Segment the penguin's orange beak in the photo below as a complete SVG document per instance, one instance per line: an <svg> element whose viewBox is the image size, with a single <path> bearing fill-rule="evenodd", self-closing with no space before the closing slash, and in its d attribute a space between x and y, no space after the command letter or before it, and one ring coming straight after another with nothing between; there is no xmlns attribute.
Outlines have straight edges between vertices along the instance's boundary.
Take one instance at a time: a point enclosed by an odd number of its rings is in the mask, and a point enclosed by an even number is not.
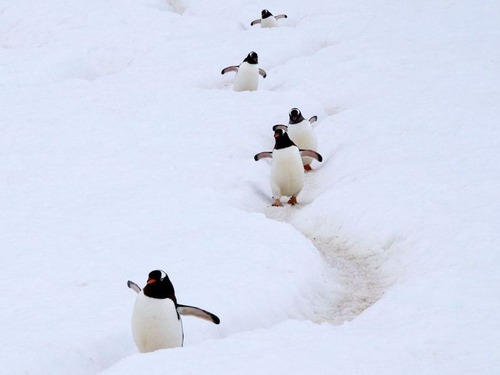
<svg viewBox="0 0 500 375"><path fill-rule="evenodd" d="M151 284L156 282L156 280L154 279L148 279L147 282L147 284Z"/></svg>

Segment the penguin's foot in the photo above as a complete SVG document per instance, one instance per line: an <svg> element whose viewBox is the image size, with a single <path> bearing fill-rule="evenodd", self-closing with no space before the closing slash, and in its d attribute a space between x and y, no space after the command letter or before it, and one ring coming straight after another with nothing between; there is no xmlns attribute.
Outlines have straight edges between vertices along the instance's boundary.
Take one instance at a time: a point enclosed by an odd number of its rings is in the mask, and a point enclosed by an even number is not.
<svg viewBox="0 0 500 375"><path fill-rule="evenodd" d="M275 199L275 200L272 205L272 206L277 207L281 207L283 206L282 202L278 199Z"/></svg>
<svg viewBox="0 0 500 375"><path fill-rule="evenodd" d="M304 168L305 172L307 172L312 170L312 168L310 164L306 164L305 166L304 164Z"/></svg>
<svg viewBox="0 0 500 375"><path fill-rule="evenodd" d="M289 204L294 205L298 203L297 200L298 199L294 196L291 196L291 197L288 201Z"/></svg>

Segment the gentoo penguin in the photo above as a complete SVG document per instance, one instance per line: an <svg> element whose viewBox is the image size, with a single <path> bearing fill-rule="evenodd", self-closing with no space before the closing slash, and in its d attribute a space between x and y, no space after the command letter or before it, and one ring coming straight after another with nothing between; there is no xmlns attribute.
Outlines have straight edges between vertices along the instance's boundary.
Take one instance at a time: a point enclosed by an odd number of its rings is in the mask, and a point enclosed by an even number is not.
<svg viewBox="0 0 500 375"><path fill-rule="evenodd" d="M258 83L259 73L264 79L267 75L266 72L258 67L258 56L256 52L252 51L247 56L239 66L229 66L225 68L221 71L221 74L224 74L228 72L235 71L236 72L236 76L234 80L233 87L233 91L254 91L258 89Z"/></svg>
<svg viewBox="0 0 500 375"><path fill-rule="evenodd" d="M134 307L132 317L132 335L138 350L143 353L150 352L160 349L180 347L183 345L184 335L180 314L185 315L193 315L200 318L208 320L216 324L220 324L220 318L209 312L196 307L178 304L176 298L173 286L166 273L161 270L153 270L149 275L146 286L142 290L138 285L131 281L127 282L128 287L138 293Z"/></svg>
<svg viewBox="0 0 500 375"><path fill-rule="evenodd" d="M292 205L297 204L297 196L302 189L304 182L304 175L301 157L306 156L311 157L321 162L323 157L316 151L298 148L289 137L287 131L287 126L279 124L273 127L274 132L275 144L274 148L272 152L267 151L259 153L254 156L254 160L258 161L263 158L272 158L271 173L270 183L274 201L272 206L282 206L281 197L284 196L290 197L288 203Z"/></svg>
<svg viewBox="0 0 500 375"><path fill-rule="evenodd" d="M288 130L289 136L294 143L300 148L313 150L317 151L317 137L311 124L317 120L317 116L313 116L307 121L303 116L301 112L298 108L292 108L289 113L289 123ZM311 164L312 158L305 155L302 159L305 172L312 170Z"/></svg>
<svg viewBox="0 0 500 375"><path fill-rule="evenodd" d="M261 19L257 19L251 22L251 26L252 26L256 24L261 24L262 29L263 28L268 28L275 27L277 26L277 22L276 20L283 18L287 18L287 15L283 14L278 15L274 16L272 14L269 10L265 9L261 11Z"/></svg>

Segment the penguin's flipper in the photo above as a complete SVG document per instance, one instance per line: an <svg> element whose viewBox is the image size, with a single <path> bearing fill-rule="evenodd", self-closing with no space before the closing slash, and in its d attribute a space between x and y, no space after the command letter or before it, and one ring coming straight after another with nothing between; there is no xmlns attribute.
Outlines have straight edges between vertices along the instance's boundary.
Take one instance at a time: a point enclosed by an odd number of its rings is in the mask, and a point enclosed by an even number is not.
<svg viewBox="0 0 500 375"><path fill-rule="evenodd" d="M315 115L316 116L312 116L309 120L309 121L311 124L317 121L317 116Z"/></svg>
<svg viewBox="0 0 500 375"><path fill-rule="evenodd" d="M259 24L261 23L261 19L257 19L251 22L251 26L254 26L255 24Z"/></svg>
<svg viewBox="0 0 500 375"><path fill-rule="evenodd" d="M272 152L266 151L268 152L261 152L257 154L254 156L254 160L257 161L264 158L272 158Z"/></svg>
<svg viewBox="0 0 500 375"><path fill-rule="evenodd" d="M266 78L267 74L263 69L259 68L259 74L264 78Z"/></svg>
<svg viewBox="0 0 500 375"><path fill-rule="evenodd" d="M319 161L320 163L323 159L322 156L320 154L313 150L307 150L301 149L299 150L302 157L303 156L311 157Z"/></svg>
<svg viewBox="0 0 500 375"><path fill-rule="evenodd" d="M277 15L276 14L275 19L287 18L287 15L285 14L279 14L281 15Z"/></svg>
<svg viewBox="0 0 500 375"><path fill-rule="evenodd" d="M141 288L135 283L134 282L129 280L128 282L127 280L127 286L131 289L137 293L139 293L141 292Z"/></svg>
<svg viewBox="0 0 500 375"><path fill-rule="evenodd" d="M199 318L213 322L214 324L218 324L220 323L220 319L214 314L202 309L197 307L179 304L177 304L177 312L182 315L188 315L195 316Z"/></svg>
<svg viewBox="0 0 500 375"><path fill-rule="evenodd" d="M239 67L240 66L229 66L225 68L221 71L221 74L224 74L228 72L233 72L231 71L237 72Z"/></svg>

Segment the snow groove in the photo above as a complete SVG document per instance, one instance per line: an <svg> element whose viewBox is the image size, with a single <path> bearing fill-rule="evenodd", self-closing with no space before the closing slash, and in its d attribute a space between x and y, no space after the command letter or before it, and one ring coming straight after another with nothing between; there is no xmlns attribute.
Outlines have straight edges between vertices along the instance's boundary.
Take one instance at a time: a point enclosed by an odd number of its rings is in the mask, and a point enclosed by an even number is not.
<svg viewBox="0 0 500 375"><path fill-rule="evenodd" d="M327 316L319 317L319 321L329 322L333 324L342 324L343 322L352 320L374 304L383 296L384 292L388 285L384 280L381 270L381 259L375 254L362 256L353 254L351 250L348 246L343 246L337 242L334 238L324 239L318 239L306 235L318 250L326 262L337 271L342 287L342 292L341 297L337 300L333 301Z"/></svg>
<svg viewBox="0 0 500 375"><path fill-rule="evenodd" d="M268 207L265 211L265 215L270 219L287 223L291 225L309 239L319 252L326 263L336 271L336 279L341 285L340 297L338 294L327 303L327 307L317 312L316 316L311 317L311 320L317 323L327 323L338 325L355 318L368 308L375 304L383 295L390 284L382 271L383 260L381 255L374 253L360 253L354 250L354 246L334 236L327 238L318 238L312 235L305 233L293 223L293 219L301 206L280 208Z"/></svg>

